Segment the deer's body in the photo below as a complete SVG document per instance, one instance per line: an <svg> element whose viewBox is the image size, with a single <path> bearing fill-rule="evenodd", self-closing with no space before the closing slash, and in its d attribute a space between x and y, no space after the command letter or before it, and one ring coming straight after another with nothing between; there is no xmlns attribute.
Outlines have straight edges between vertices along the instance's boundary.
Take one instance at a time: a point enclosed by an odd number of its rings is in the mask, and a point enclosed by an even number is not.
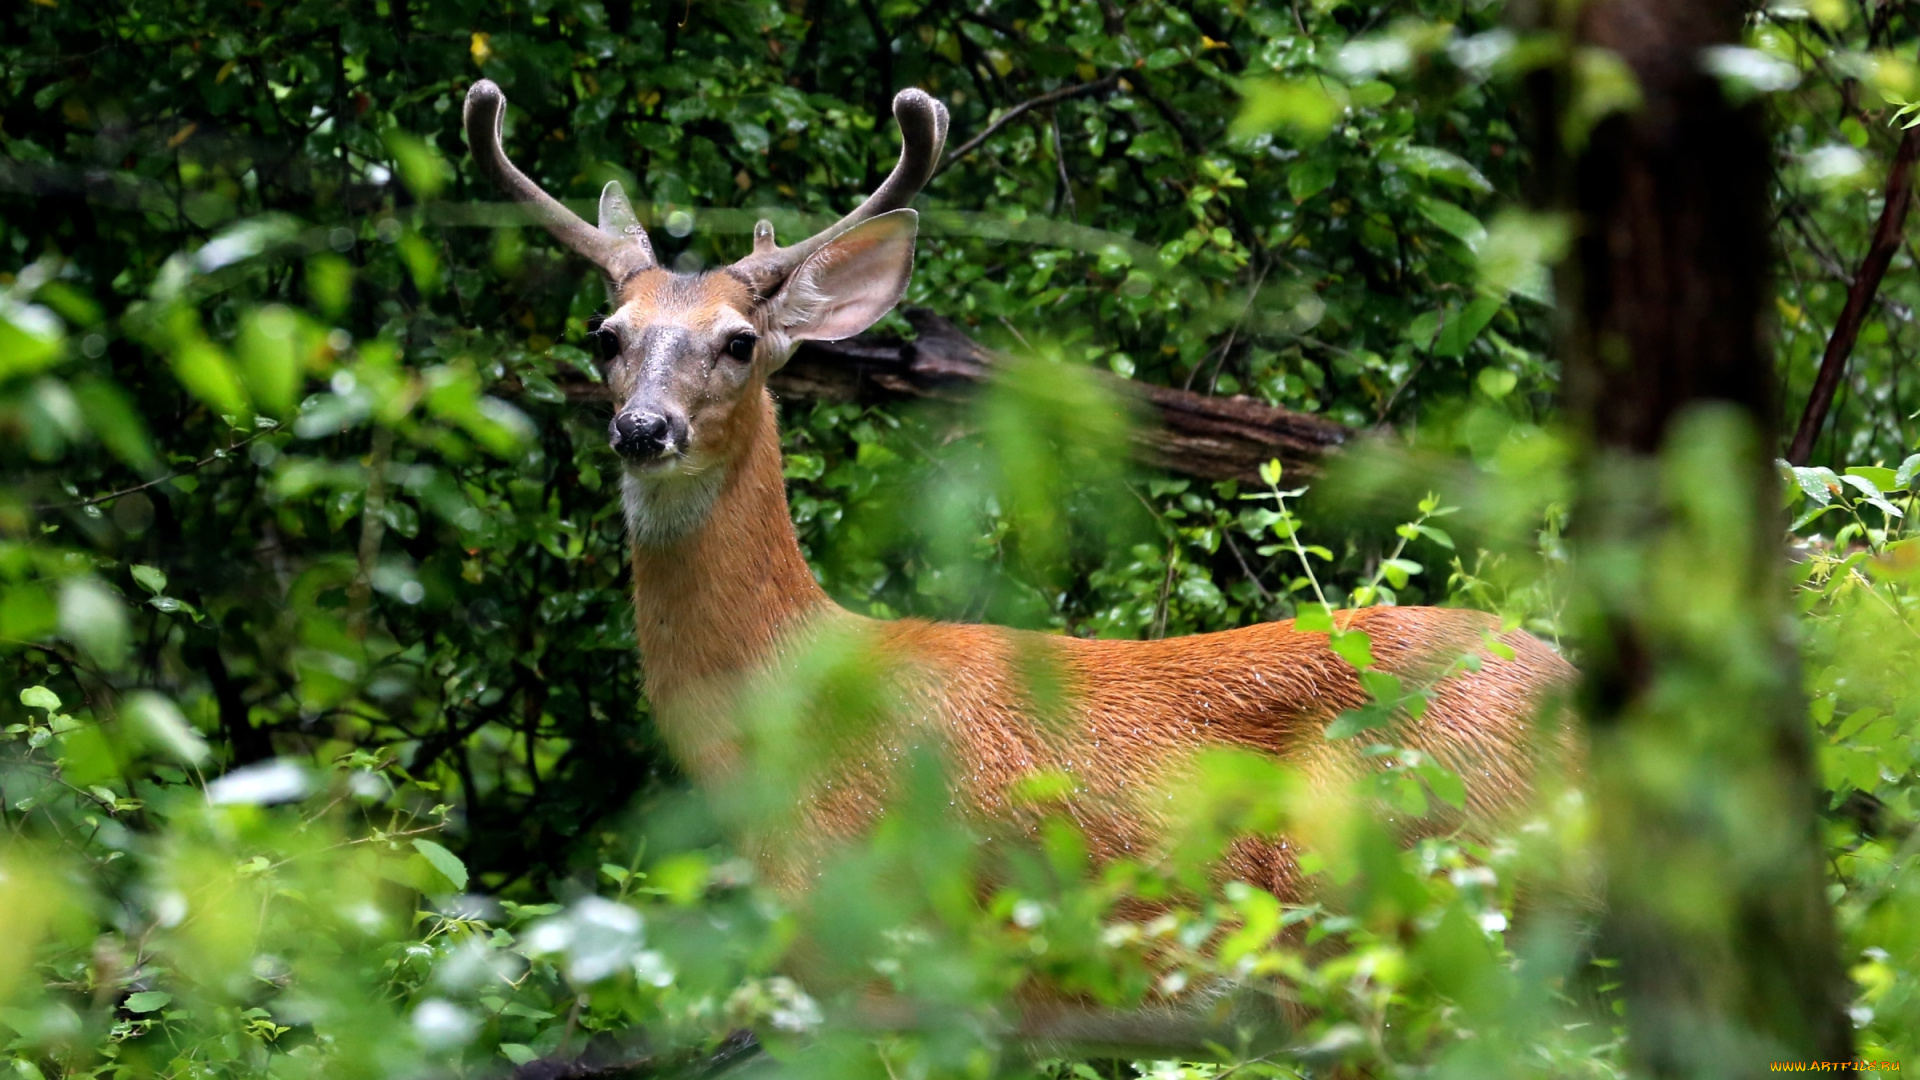
<svg viewBox="0 0 1920 1080"><path fill-rule="evenodd" d="M787 507L777 426L765 379L801 340L842 338L861 331L897 303L910 275L917 217L906 206L930 176L945 136L946 111L920 91L902 91L894 106L907 147L884 185L836 226L784 249L762 221L752 254L721 270L686 275L662 268L617 183L603 191L597 229L548 196L509 163L499 144L504 98L485 80L468 93L467 131L481 165L553 235L604 269L615 309L594 333L607 355L608 381L621 404L608 433L623 461L622 493L632 543L637 630L648 695L672 751L701 784L731 790L756 784L745 714L768 684L808 660L807 643L835 633L860 638L873 653L894 705L854 734L820 733L833 752L793 793L799 815L783 837L760 839L791 874L835 840L861 833L889 804L897 764L917 746L943 750L958 804L985 818L1024 823L1012 789L1043 770L1067 774L1074 785L1068 804L1099 856L1152 855L1165 839L1173 781L1191 751L1219 745L1261 750L1297 767L1311 783L1333 785L1366 767L1357 740L1327 741L1323 730L1342 711L1365 703L1356 670L1329 650L1325 634L1296 632L1288 622L1155 642L1091 641L984 626L865 619L838 608L819 587L800 552ZM1489 824L1528 796L1535 757L1535 713L1574 673L1555 653L1526 634L1507 634L1511 660L1482 655L1481 669L1442 678L1424 715L1396 729L1396 742L1426 752L1460 773L1468 789L1467 824ZM1440 678L1463 652L1480 652L1494 620L1477 613L1426 608L1376 608L1340 616L1347 628L1367 631L1379 668L1420 686ZM1291 853L1280 843L1235 845L1225 871L1290 896L1298 891Z"/></svg>
<svg viewBox="0 0 1920 1080"><path fill-rule="evenodd" d="M840 609L815 582L791 528L772 402L762 394L751 446L718 491L705 525L666 545L636 545L633 558L637 627L648 696L671 750L701 785L717 789L754 782L739 718L762 678L795 659L809 633L831 624L863 635L882 656L903 700L895 722L860 734L807 788L796 820L764 857L786 873L801 871L836 841L857 836L889 805L897 766L912 746L932 744L944 751L958 805L981 818L1025 826L1027 810L1009 795L1023 779L1045 770L1070 775L1075 792L1068 804L1098 858L1154 855L1178 807L1169 804L1169 782L1194 751L1225 745L1269 753L1299 769L1311 784L1333 786L1363 771L1362 739L1327 741L1322 731L1340 712L1367 702L1354 668L1327 648L1327 634L1295 631L1290 621L1158 641L1090 640L989 626L865 618ZM1440 675L1463 652L1482 655L1481 669L1446 678L1421 719L1395 728L1396 743L1428 753L1463 776L1471 821L1495 823L1530 794L1540 704L1572 681L1573 670L1557 653L1523 632L1505 635L1513 659L1486 656L1482 634L1498 622L1477 611L1383 606L1354 612L1344 626L1368 632L1379 668L1417 685ZM1298 872L1285 845L1239 844L1229 853L1227 873L1285 896L1298 894ZM1061 709L1042 717L1026 685L1037 658L1058 672Z"/></svg>

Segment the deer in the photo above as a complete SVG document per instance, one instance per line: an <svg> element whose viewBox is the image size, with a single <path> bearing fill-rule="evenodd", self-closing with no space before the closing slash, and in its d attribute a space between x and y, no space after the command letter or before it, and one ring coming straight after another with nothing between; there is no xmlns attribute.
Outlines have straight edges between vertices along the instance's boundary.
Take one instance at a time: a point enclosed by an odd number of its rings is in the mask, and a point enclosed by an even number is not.
<svg viewBox="0 0 1920 1080"><path fill-rule="evenodd" d="M670 753L699 787L715 792L755 785L751 731L739 712L755 690L807 660L807 642L832 633L859 639L877 657L900 707L834 746L828 763L797 792L784 836L764 838L757 850L776 876L803 882L826 852L870 829L897 797L896 766L907 748L931 744L944 755L953 803L977 819L1031 830L1037 810L1020 793L1026 779L1051 772L1071 778L1065 805L1097 861L1162 851L1179 808L1169 793L1196 752L1221 748L1257 752L1295 770L1312 789L1331 791L1368 769L1358 741L1323 737L1334 718L1369 701L1357 670L1330 648L1328 632L1296 629L1293 619L1161 640L1102 640L922 619L875 620L843 609L821 588L803 555L790 517L775 403L766 383L801 341L845 339L868 328L901 300L912 273L918 218L910 206L939 163L949 122L945 107L920 89L903 89L892 102L903 150L886 179L853 211L813 236L782 247L769 220L756 223L750 253L728 265L687 273L663 266L619 182L605 184L593 226L548 194L511 163L502 146L503 93L486 79L469 90L462 119L477 165L541 227L605 274L610 310L596 329L616 407L609 425L630 549L634 617L645 694ZM1565 754L1564 700L1576 672L1554 648L1477 610L1378 605L1336 614L1341 629L1367 633L1378 670L1432 684L1424 712L1397 720L1394 738L1452 769L1464 780L1467 824L1506 821L1527 803L1543 760ZM1306 889L1293 845L1286 837L1238 840L1223 853L1219 874L1298 900ZM1052 673L1050 696L1034 693L1028 677L1038 663Z"/></svg>

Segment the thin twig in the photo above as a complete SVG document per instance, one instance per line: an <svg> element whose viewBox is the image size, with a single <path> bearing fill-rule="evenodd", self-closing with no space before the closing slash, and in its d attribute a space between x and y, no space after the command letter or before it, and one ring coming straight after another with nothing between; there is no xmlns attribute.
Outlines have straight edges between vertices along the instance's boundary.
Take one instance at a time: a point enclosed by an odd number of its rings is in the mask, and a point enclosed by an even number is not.
<svg viewBox="0 0 1920 1080"><path fill-rule="evenodd" d="M1064 159L1064 147L1056 110L1049 110L1050 130L1060 192L1070 221L1077 223L1077 209L1071 188L1071 184Z"/></svg>
<svg viewBox="0 0 1920 1080"><path fill-rule="evenodd" d="M375 427L368 469L368 484L363 501L361 527L357 556L358 570L348 591L349 605L348 627L358 637L364 638L370 604L372 579L384 533L385 522L383 514L386 491L386 473L391 454L392 434L390 427Z"/></svg>
<svg viewBox="0 0 1920 1080"><path fill-rule="evenodd" d="M82 508L108 502L158 485L199 469L216 461L225 459L258 438L278 428L259 429L237 442L189 465L149 481L124 489L86 499L71 502L33 505L32 510L41 512L59 509Z"/></svg>
<svg viewBox="0 0 1920 1080"><path fill-rule="evenodd" d="M1115 86L1120 76L1116 73L1091 82L1062 88L1019 103L1009 108L972 138L946 154L934 172L935 177L977 148L1013 120L1035 108L1054 104L1058 102L1101 92Z"/></svg>
<svg viewBox="0 0 1920 1080"><path fill-rule="evenodd" d="M1269 600L1273 599L1273 595L1261 582L1257 574L1253 571L1228 530L1223 530L1220 535L1225 540L1230 551L1246 576L1263 598Z"/></svg>
<svg viewBox="0 0 1920 1080"><path fill-rule="evenodd" d="M1230 328L1230 332L1221 350L1208 391L1211 394L1236 339L1240 328L1249 314L1261 288L1272 267L1270 262L1262 266L1249 291L1240 313ZM1182 388L1190 391L1199 370L1204 365L1204 361L1190 372Z"/></svg>
<svg viewBox="0 0 1920 1080"><path fill-rule="evenodd" d="M1171 588L1178 560L1178 543L1176 539L1169 543L1166 571L1159 590L1150 637L1155 641L1164 638L1169 611Z"/></svg>

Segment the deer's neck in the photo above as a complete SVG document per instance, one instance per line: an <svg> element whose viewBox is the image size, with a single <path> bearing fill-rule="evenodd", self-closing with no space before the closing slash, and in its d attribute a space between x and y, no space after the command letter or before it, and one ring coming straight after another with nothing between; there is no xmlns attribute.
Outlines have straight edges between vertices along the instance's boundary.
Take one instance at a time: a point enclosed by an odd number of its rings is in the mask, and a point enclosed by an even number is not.
<svg viewBox="0 0 1920 1080"><path fill-rule="evenodd" d="M833 607L802 556L789 516L775 415L771 399L762 392L756 406L743 412L739 443L747 447L708 491L682 493L706 503L705 510L666 537L636 528L632 559L637 634L648 695L664 723L695 710L692 703L713 693L726 693L742 677L769 664L780 642L810 618ZM628 504L631 515L636 495L652 494L665 501L671 493L640 491L629 478Z"/></svg>

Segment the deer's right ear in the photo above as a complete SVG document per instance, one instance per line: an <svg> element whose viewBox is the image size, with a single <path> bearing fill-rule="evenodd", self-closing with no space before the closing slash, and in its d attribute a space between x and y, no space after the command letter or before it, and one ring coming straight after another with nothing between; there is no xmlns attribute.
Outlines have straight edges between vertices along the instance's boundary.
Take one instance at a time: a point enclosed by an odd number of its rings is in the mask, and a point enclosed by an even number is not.
<svg viewBox="0 0 1920 1080"><path fill-rule="evenodd" d="M799 265L768 304L768 324L789 340L835 340L852 336L871 326L899 301L911 276L914 243L917 231L917 213L910 209L897 209L870 219L829 240Z"/></svg>

